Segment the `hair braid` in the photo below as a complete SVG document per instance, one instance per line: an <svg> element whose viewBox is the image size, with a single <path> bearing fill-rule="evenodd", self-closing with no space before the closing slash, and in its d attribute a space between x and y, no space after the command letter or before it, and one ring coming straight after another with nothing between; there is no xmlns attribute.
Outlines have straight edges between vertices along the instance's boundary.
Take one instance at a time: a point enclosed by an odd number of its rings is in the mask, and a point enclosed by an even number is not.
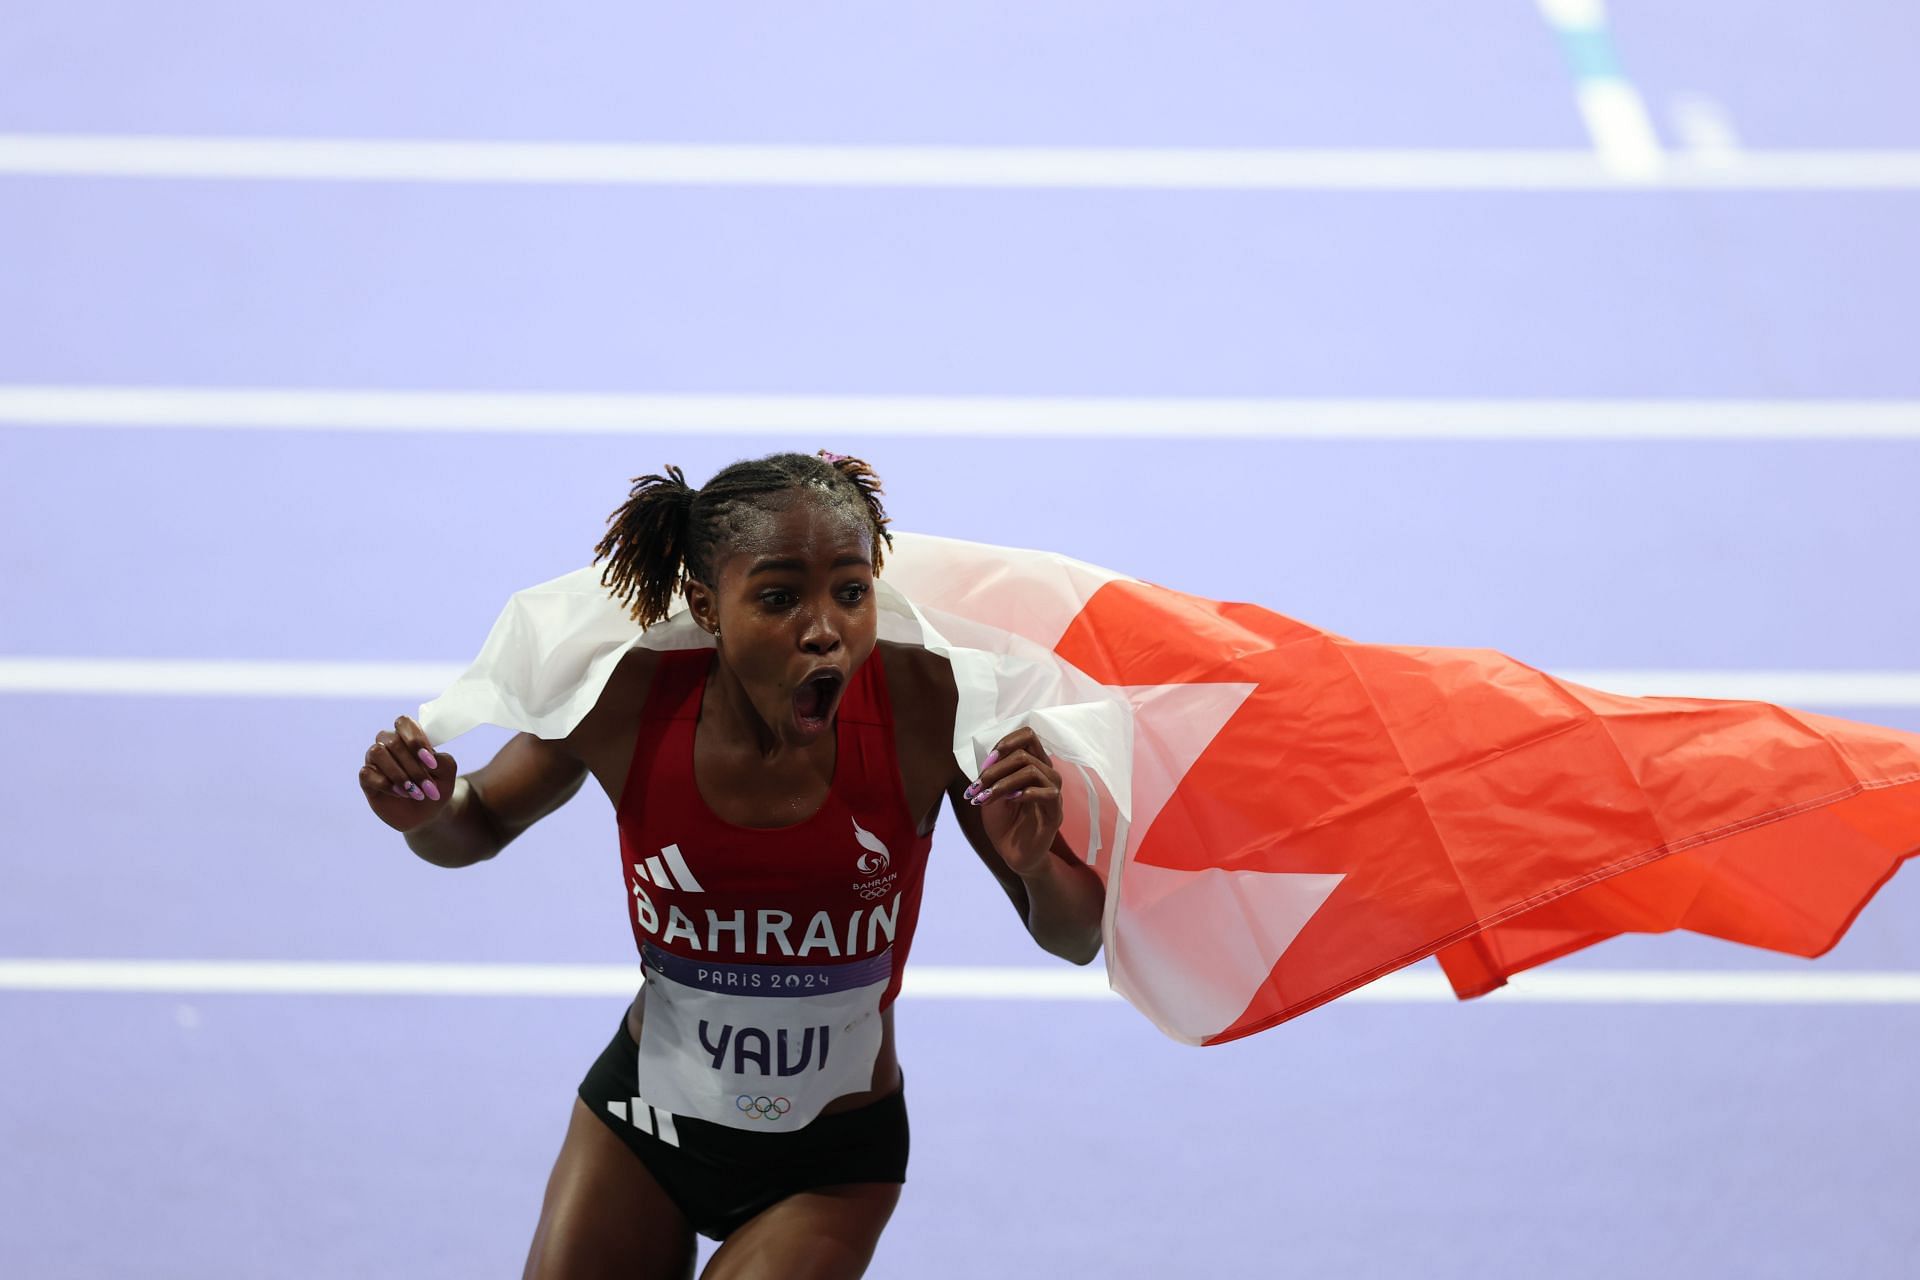
<svg viewBox="0 0 1920 1280"><path fill-rule="evenodd" d="M852 486L863 502L871 522L874 535L872 551L874 573L878 574L882 565L882 543L891 548L891 536L886 527L890 523L880 499L883 489L878 475L868 463L856 457L836 454L821 450L819 455Z"/></svg>
<svg viewBox="0 0 1920 1280"><path fill-rule="evenodd" d="M695 493L679 468L668 464L663 475L647 475L634 479L627 501L608 516L608 531L596 546L594 563L608 560L601 581L621 603L628 605L634 618L643 628L665 619L684 572Z"/></svg>

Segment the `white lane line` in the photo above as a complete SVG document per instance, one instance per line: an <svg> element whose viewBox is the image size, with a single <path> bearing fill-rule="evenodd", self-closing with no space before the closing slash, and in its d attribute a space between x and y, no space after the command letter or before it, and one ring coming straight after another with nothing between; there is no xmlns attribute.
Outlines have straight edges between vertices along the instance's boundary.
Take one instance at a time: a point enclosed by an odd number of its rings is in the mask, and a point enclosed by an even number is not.
<svg viewBox="0 0 1920 1280"><path fill-rule="evenodd" d="M631 994L639 982L639 969L629 965L15 959L0 959L0 990L44 992L434 996L607 997ZM1624 971L1565 969L1521 974L1488 1000L1535 1003L1771 1004L1920 1004L1920 971ZM910 998L1004 1000L1104 1000L1114 998L1099 968L928 966L909 967L902 993ZM1450 1001L1454 998L1442 974L1426 969L1390 975L1343 997L1350 1001L1417 1003Z"/></svg>
<svg viewBox="0 0 1920 1280"><path fill-rule="evenodd" d="M1819 972L1763 971L1608 971L1571 969L1557 972L1539 971L1515 976L1510 985L1487 997L1510 1002L1561 1003L1756 1004L1920 1004L1920 971L1841 971Z"/></svg>
<svg viewBox="0 0 1920 1280"><path fill-rule="evenodd" d="M0 657L0 693L31 693L136 696L228 696L284 698L402 698L434 693L450 685L465 668L457 663L65 658Z"/></svg>
<svg viewBox="0 0 1920 1280"><path fill-rule="evenodd" d="M1655 154L1623 172L1607 152L1567 149L1233 149L645 144L134 135L0 134L0 175L231 180L598 185L1068 189L1491 191L1730 189L1906 190L1920 188L1920 150L1848 150L1743 152L1734 164L1702 163L1686 154ZM1618 104L1605 110L1602 127L1620 133Z"/></svg>
<svg viewBox="0 0 1920 1280"><path fill-rule="evenodd" d="M564 434L675 432L688 434L773 433L983 438L1040 436L1093 439L1594 440L1920 439L1920 400L1372 399L645 394L146 387L0 384L0 423L26 426Z"/></svg>
<svg viewBox="0 0 1920 1280"><path fill-rule="evenodd" d="M0 694L143 696L220 696L270 698L422 698L443 691L464 669L463 664L424 662L337 662L0 656ZM1608 670L1556 670L1555 675L1577 684L1622 694L1764 701L1793 706L1878 709L1920 707L1920 671L1700 670Z"/></svg>
<svg viewBox="0 0 1920 1280"><path fill-rule="evenodd" d="M1696 670L1590 670L1554 672L1561 678L1587 687L1631 695L1762 701L1790 705L1825 707L1920 707L1920 671Z"/></svg>
<svg viewBox="0 0 1920 1280"><path fill-rule="evenodd" d="M636 965L403 963L363 962L93 960L81 959L0 959L0 990L31 991L203 993L226 994L540 996L549 997L631 995L641 980ZM1065 968L981 968L922 966L911 969L903 988L906 994L936 998L1029 999L1096 999L1109 997L1102 971Z"/></svg>

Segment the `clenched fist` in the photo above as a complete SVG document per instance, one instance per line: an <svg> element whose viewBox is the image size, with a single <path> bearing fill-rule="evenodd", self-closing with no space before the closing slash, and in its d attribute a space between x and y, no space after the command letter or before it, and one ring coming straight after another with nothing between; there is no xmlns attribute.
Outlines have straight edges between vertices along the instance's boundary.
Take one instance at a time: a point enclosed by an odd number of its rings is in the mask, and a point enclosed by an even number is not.
<svg viewBox="0 0 1920 1280"><path fill-rule="evenodd" d="M452 798L458 769L451 755L435 751L420 726L404 715L395 721L394 730L380 732L367 752L358 776L361 789L374 813L389 826L404 833L420 827L440 815Z"/></svg>

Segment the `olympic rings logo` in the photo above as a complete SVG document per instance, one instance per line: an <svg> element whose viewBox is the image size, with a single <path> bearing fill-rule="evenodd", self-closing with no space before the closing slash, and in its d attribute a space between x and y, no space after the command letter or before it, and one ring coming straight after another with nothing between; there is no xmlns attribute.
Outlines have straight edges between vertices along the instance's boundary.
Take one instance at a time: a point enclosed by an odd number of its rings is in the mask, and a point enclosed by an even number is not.
<svg viewBox="0 0 1920 1280"><path fill-rule="evenodd" d="M742 1094L736 1098L736 1108L750 1119L778 1120L791 1110L792 1104L786 1097L771 1098L764 1096L756 1097Z"/></svg>

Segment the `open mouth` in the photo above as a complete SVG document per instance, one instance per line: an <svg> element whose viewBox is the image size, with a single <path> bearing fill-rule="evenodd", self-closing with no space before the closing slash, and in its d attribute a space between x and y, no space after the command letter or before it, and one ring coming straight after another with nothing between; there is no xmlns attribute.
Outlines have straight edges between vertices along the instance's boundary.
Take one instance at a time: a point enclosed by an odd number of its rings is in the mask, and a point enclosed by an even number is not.
<svg viewBox="0 0 1920 1280"><path fill-rule="evenodd" d="M812 732L824 728L831 718L832 712L845 683L845 676L835 668L815 671L803 680L793 695L796 718L802 731Z"/></svg>

